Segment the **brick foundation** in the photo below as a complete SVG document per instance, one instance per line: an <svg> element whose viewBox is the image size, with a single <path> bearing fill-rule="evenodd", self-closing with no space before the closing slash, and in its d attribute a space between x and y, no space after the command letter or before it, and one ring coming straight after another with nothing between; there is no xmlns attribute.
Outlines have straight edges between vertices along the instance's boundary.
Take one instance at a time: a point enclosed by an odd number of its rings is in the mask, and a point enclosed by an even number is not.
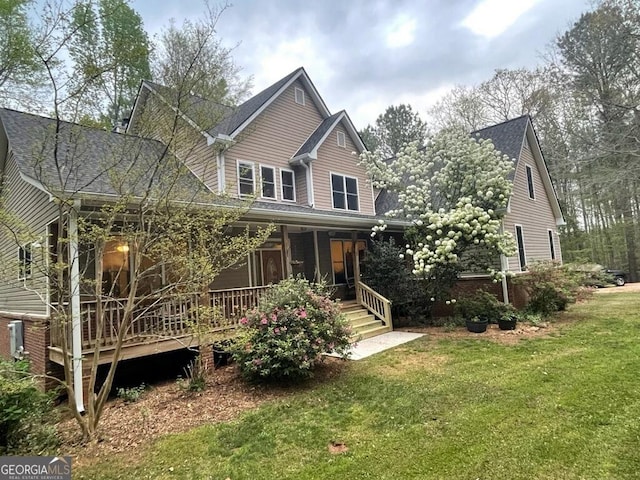
<svg viewBox="0 0 640 480"><path fill-rule="evenodd" d="M24 332L24 340L25 356L29 359L31 366L31 372L36 375L49 375L58 378L63 378L63 370L62 366L50 361L48 352L49 336L48 320L27 315L12 315L2 314L0 317L0 356L4 359L11 359L9 348L9 335L8 326L11 321L20 320L23 322ZM44 389L48 390L57 387L58 383L53 379L43 379L41 383Z"/></svg>
<svg viewBox="0 0 640 480"><path fill-rule="evenodd" d="M495 295L499 300L504 301L501 282L495 283L490 279L482 277L473 277L469 278L460 278L451 291L451 298L457 298L464 295L471 295L477 290L482 289ZM519 309L523 308L528 302L528 297L526 292L522 286L518 285L514 285L510 278L507 282L508 290L509 300L512 305ZM454 314L453 306L438 302L435 306L433 312L433 317L448 317Z"/></svg>

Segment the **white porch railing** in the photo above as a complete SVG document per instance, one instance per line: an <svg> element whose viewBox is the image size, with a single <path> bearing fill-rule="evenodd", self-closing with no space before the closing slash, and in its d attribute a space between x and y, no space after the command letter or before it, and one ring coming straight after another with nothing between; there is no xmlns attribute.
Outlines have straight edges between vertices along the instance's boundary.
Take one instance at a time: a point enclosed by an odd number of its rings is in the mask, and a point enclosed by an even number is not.
<svg viewBox="0 0 640 480"><path fill-rule="evenodd" d="M356 296L357 302L384 323L390 329L392 329L391 301L386 298L365 284L360 281L356 281Z"/></svg>

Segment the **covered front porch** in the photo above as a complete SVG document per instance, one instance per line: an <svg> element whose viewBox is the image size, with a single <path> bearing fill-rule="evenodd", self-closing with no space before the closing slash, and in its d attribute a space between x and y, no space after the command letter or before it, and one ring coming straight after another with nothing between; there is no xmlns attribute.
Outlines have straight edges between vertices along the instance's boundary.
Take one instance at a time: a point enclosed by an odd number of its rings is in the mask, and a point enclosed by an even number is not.
<svg viewBox="0 0 640 480"><path fill-rule="evenodd" d="M200 314L204 307L216 312L215 318L207 317L207 341L231 337L246 309L256 307L260 297L274 284L287 277L299 275L313 281L323 281L335 286L335 297L343 300L344 310L352 325L355 340L387 332L392 330L390 302L362 282L360 278L360 264L367 247L368 231L343 230L290 225L281 225L260 248L249 254L246 260L221 273L206 292L175 295L148 295L136 299L132 320L125 333L120 331L127 303L132 304L129 298L108 298L100 301L83 295L79 303L80 340L83 359L90 361L99 351L98 364L111 363L121 334L123 340L118 359L128 359L186 348L197 348L203 336L194 333L194 326L201 324ZM66 345L72 345L72 330L52 321L50 325L49 357L54 363L63 364L63 336L67 334ZM125 283L128 265L132 263L132 250L118 246L107 263L120 273L113 281ZM99 310L103 320L98 322Z"/></svg>

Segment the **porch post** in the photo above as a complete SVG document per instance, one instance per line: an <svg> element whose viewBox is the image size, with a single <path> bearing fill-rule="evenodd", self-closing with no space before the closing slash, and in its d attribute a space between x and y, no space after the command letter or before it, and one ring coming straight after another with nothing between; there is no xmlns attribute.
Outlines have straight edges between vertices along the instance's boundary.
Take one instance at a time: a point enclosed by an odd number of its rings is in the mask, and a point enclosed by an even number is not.
<svg viewBox="0 0 640 480"><path fill-rule="evenodd" d="M352 231L352 252L354 275L354 281L356 297L357 302L361 304L360 274L359 255L357 249L357 231Z"/></svg>
<svg viewBox="0 0 640 480"><path fill-rule="evenodd" d="M315 280L318 284L321 280L321 278L319 252L318 233L315 228L313 231L314 254L314 258L315 264L314 268Z"/></svg>
<svg viewBox="0 0 640 480"><path fill-rule="evenodd" d="M72 325L72 351L74 398L78 412L84 412L83 383L82 352L82 328L80 312L80 285L78 238L78 216L76 208L80 207L77 201L69 211L69 220L68 224L69 234L70 278L70 298Z"/></svg>
<svg viewBox="0 0 640 480"><path fill-rule="evenodd" d="M505 255L501 254L500 256L502 275L502 285L503 301L505 304L509 304L508 284L507 282L506 273L508 269L508 261Z"/></svg>
<svg viewBox="0 0 640 480"><path fill-rule="evenodd" d="M291 250L290 239L288 233L288 225L281 225L281 233L282 235L284 255L283 255L285 279L292 276L291 256Z"/></svg>

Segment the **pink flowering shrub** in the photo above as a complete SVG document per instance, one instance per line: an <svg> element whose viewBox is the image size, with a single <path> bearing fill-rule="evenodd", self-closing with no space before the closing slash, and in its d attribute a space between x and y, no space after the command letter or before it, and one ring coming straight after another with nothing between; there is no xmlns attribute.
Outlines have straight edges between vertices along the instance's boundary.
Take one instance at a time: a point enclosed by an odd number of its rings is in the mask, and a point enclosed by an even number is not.
<svg viewBox="0 0 640 480"><path fill-rule="evenodd" d="M329 290L322 284L312 284L301 278L283 280L267 292L256 309L248 310L241 320L238 335L233 347L233 356L245 377L252 379L281 379L285 378L298 379L311 376L314 367L322 358L323 353L336 352L345 356L349 347L350 327L341 313L338 303L331 299Z"/></svg>

